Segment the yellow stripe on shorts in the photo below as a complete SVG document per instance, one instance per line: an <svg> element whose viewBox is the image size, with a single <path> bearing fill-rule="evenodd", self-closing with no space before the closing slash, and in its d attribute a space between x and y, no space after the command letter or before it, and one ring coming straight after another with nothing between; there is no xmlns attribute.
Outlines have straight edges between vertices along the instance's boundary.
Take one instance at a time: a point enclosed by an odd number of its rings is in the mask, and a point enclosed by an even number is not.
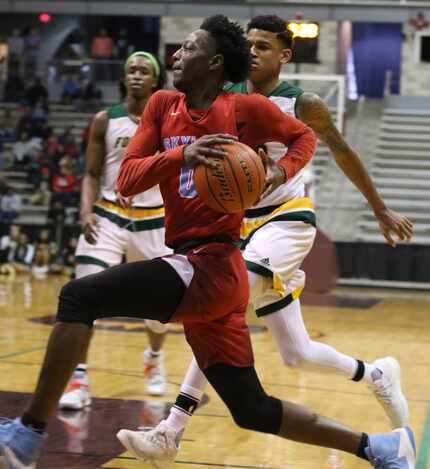
<svg viewBox="0 0 430 469"><path fill-rule="evenodd" d="M107 210L125 218L132 219L143 219L155 217L163 217L165 212L164 207L156 207L152 208L150 207L142 208L138 207L134 207L126 209L121 207L116 203L103 199L97 201L95 205L99 206Z"/></svg>
<svg viewBox="0 0 430 469"><path fill-rule="evenodd" d="M307 197L293 199L281 205L270 213L266 215L253 219L248 218L244 218L241 227L241 231L240 235L242 239L247 238L251 232L262 226L272 218L282 215L287 215L288 213L292 213L304 210L312 212L314 211L314 207L311 199Z"/></svg>

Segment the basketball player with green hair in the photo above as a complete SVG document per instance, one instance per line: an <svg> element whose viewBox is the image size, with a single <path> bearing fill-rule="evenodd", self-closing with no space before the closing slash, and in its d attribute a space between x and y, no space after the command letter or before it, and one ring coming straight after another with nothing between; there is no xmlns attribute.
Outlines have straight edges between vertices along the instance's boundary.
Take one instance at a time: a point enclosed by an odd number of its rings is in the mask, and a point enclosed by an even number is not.
<svg viewBox="0 0 430 469"><path fill-rule="evenodd" d="M128 143L136 130L145 105L150 96L164 85L164 72L155 56L146 51L137 51L127 58L124 69L124 85L126 92L125 101L96 114L93 121L86 156L86 167L82 185L80 214L83 232L79 239L76 254L76 277L81 278L121 263L124 257L127 262L148 259L164 255L171 251L164 245L164 210L162 198L158 186L154 187L130 200L120 197L115 190L116 181L120 165ZM143 355L143 367L146 380L146 391L151 395L165 395L167 387L162 350L167 326L156 321L147 320L146 324L148 332L149 344ZM91 403L87 365L87 350L85 350L59 403L60 408L79 410Z"/></svg>

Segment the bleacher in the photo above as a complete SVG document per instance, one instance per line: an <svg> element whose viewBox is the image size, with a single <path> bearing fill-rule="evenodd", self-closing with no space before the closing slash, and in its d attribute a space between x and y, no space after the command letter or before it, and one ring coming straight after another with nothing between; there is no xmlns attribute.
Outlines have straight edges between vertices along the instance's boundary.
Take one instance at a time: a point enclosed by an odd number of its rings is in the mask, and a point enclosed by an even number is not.
<svg viewBox="0 0 430 469"><path fill-rule="evenodd" d="M374 181L389 207L402 213L409 217L414 224L414 231L413 244L430 244L430 125L430 110L400 107L398 99L395 106L391 108L389 104L384 110L382 122L380 128L379 139L371 172ZM370 210L363 210L358 226L357 240L371 242L382 242L381 238L378 234L378 226Z"/></svg>
<svg viewBox="0 0 430 469"><path fill-rule="evenodd" d="M29 200L35 188L33 184L29 182L27 173L23 171L18 171L6 168L0 171L0 174L4 175L8 184L16 189L18 193L22 195L23 201L23 208L16 222L20 224L29 225L44 225L47 223L49 207L38 205L32 205ZM49 126L51 126L55 135L61 135L65 130L69 128L74 136L78 145L81 143L82 135L94 113L83 113L74 111L73 106L51 103L48 121ZM10 112L12 120L16 124L21 114L17 109L17 105L12 103L2 103L0 107L2 113L6 112L7 108ZM4 145L4 156L9 165L13 162L12 150L13 142L6 142ZM72 211L77 209L68 209L68 215L72 216Z"/></svg>

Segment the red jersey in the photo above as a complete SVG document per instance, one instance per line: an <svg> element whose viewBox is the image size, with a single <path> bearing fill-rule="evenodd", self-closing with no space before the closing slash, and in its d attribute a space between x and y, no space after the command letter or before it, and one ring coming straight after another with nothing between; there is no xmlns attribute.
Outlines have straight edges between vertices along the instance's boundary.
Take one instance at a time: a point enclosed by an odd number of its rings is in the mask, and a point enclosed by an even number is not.
<svg viewBox="0 0 430 469"><path fill-rule="evenodd" d="M204 238L215 235L225 235L238 242L243 213L227 214L217 212L208 207L198 196L194 186L193 169L185 165L183 157L184 147L202 136L217 133L224 133L238 136L240 141L255 149L269 141L279 141L289 148L286 156L279 162L284 168L288 177L292 177L310 160L315 150L316 140L313 131L300 121L284 113L275 105L262 95L229 94L222 92L199 119L193 120L187 107L185 94L179 92L162 90L154 94L147 103L137 132L129 144L121 166L117 183L119 192L124 196L134 196L159 183L165 206L166 245L176 246L197 238Z"/></svg>

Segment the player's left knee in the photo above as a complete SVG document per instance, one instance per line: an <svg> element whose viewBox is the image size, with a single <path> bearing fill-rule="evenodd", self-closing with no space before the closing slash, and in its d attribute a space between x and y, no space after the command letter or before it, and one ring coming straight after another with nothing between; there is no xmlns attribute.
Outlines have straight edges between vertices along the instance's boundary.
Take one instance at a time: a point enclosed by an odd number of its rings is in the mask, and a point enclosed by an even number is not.
<svg viewBox="0 0 430 469"><path fill-rule="evenodd" d="M152 332L156 334L163 334L167 332L169 328L169 324L167 323L165 324L155 320L146 320L145 323L147 328Z"/></svg>
<svg viewBox="0 0 430 469"><path fill-rule="evenodd" d="M280 429L282 414L282 404L279 400L267 395L256 396L255 400L244 399L240 405L233 409L230 408L231 413L234 420L237 425L242 428L254 431L273 434L278 434Z"/></svg>
<svg viewBox="0 0 430 469"><path fill-rule="evenodd" d="M91 295L91 291L87 291L86 283L81 280L72 280L62 287L59 297L59 304L56 318L57 322L76 323L83 323L92 326L95 319L95 312L91 306L89 299Z"/></svg>

